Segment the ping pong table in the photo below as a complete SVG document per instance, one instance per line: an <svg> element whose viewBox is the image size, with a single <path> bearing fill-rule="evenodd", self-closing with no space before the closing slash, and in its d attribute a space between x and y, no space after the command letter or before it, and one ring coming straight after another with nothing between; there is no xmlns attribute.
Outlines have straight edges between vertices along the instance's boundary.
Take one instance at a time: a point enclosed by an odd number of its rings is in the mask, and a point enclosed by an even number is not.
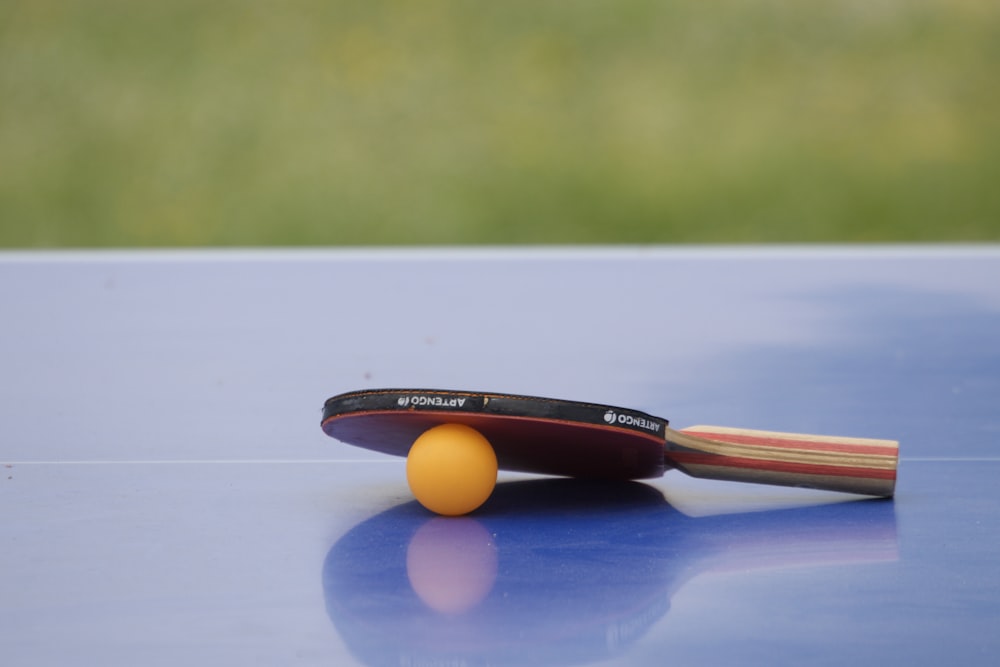
<svg viewBox="0 0 1000 667"><path fill-rule="evenodd" d="M662 247L0 252L0 654L4 665L122 664L557 665L995 664L1000 636L1000 247ZM831 492L698 480L673 472L654 482L605 482L502 473L495 494L478 512L455 520L435 517L411 500L402 460L337 443L319 429L324 398L351 389L395 386L455 388L553 396L629 407L669 418L677 428L698 423L900 440L899 480L894 500L861 499Z"/></svg>

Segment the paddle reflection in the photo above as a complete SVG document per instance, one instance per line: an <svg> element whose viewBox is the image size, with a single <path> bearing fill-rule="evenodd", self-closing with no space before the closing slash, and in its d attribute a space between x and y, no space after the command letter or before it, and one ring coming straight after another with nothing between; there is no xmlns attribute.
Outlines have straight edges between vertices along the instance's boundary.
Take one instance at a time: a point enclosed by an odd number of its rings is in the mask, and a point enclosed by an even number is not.
<svg viewBox="0 0 1000 667"><path fill-rule="evenodd" d="M620 655L668 612L673 593L699 573L855 564L897 560L898 553L892 501L859 501L821 506L697 518L688 517L669 505L657 489L637 482L600 482L566 479L544 479L500 484L487 504L472 518L433 518L415 502L399 505L358 525L333 544L324 563L323 582L328 614L354 655L369 665L466 664L579 664Z"/></svg>

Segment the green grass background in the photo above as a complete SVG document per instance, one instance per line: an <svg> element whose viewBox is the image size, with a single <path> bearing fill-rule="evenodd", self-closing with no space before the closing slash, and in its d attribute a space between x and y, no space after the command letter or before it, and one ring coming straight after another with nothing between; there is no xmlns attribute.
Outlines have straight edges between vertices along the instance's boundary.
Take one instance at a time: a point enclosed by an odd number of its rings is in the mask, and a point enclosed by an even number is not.
<svg viewBox="0 0 1000 667"><path fill-rule="evenodd" d="M994 0L547 1L301 2L163 0L0 0L0 247L419 244L960 241L1000 241L1000 4Z"/></svg>

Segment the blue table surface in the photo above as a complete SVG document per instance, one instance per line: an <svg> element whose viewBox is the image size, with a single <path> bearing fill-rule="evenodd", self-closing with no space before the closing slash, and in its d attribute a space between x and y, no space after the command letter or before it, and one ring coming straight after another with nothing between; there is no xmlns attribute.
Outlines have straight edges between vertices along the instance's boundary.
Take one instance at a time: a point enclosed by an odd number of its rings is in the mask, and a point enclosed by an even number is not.
<svg viewBox="0 0 1000 667"><path fill-rule="evenodd" d="M996 664L1000 635L1000 247L478 249L0 253L0 653L4 665L124 664L549 665L775 665ZM699 480L672 471L660 480L613 484L502 473L496 492L480 511L461 519L435 518L411 500L402 461L338 443L320 432L320 410L326 396L358 388L416 386L525 393L621 405L669 418L676 427L699 423L900 440L901 462L895 500L862 500L834 493Z"/></svg>

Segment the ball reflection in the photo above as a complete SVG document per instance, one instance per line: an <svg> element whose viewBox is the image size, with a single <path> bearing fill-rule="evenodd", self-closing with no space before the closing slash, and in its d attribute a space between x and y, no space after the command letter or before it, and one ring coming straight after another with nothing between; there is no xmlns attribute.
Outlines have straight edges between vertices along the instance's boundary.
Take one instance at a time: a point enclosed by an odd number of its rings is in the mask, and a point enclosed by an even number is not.
<svg viewBox="0 0 1000 667"><path fill-rule="evenodd" d="M451 518L439 517L428 521L415 532L408 545L406 556L406 571L411 587L423 603L436 612L451 615L462 614L474 608L485 599L492 589L497 578L498 558L495 542L489 531L479 522L470 518Z"/></svg>

